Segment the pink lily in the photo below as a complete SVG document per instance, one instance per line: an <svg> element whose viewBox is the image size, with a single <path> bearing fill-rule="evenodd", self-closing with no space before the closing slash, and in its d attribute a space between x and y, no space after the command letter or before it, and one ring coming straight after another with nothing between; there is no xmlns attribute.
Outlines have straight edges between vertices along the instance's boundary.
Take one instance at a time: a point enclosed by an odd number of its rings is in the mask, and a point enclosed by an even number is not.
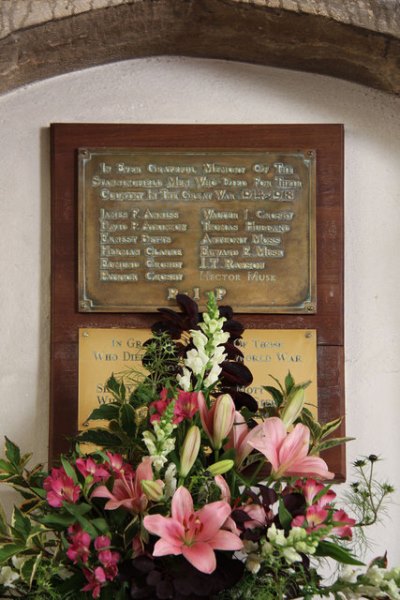
<svg viewBox="0 0 400 600"><path fill-rule="evenodd" d="M188 490L184 487L180 487L173 496L171 508L171 517L165 517L159 514L146 516L143 522L146 529L151 533L161 537L154 546L153 556L178 555L183 555L195 568L204 573L211 574L216 568L216 558L214 550L238 550L243 547L243 543L238 536L231 532L221 529L231 512L231 508L227 502L219 501L206 505L198 511L194 511L193 500Z"/></svg>
<svg viewBox="0 0 400 600"><path fill-rule="evenodd" d="M121 506L135 513L142 513L146 508L148 503L148 499L142 488L141 483L142 480L153 480L153 474L150 457L145 457L142 461L137 470L135 476L121 472L119 478L115 480L113 487L112 492L105 486L98 486L92 493L91 497L97 497L108 498L109 500L105 505L105 509L110 510L118 509ZM163 483L160 481L160 485Z"/></svg>
<svg viewBox="0 0 400 600"><path fill-rule="evenodd" d="M234 448L236 452L235 457L235 464L239 469L245 459L254 450L253 446L249 443L252 437L256 436L261 424L253 429L249 429L243 416L239 411L235 411L234 422L233 426L229 434L229 439L225 446L225 449Z"/></svg>
<svg viewBox="0 0 400 600"><path fill-rule="evenodd" d="M284 476L302 476L315 477L325 479L332 479L335 474L328 471L328 467L324 460L319 457L313 456L308 456L310 433L309 429L302 424L297 424L289 434L282 420L277 417L272 417L265 420L261 427L248 443L264 454L271 464L272 468L272 474L277 478Z"/></svg>
<svg viewBox="0 0 400 600"><path fill-rule="evenodd" d="M220 450L224 439L229 435L233 425L235 416L235 405L230 395L226 394L220 395L210 409L208 409L203 393L199 392L198 397L200 416L203 428L207 435L214 449Z"/></svg>

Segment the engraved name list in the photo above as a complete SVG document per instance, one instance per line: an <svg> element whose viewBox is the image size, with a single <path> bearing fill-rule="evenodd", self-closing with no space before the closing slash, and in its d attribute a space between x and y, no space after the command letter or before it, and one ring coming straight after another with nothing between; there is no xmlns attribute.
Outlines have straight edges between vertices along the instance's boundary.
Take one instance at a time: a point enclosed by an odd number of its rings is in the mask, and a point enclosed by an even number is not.
<svg viewBox="0 0 400 600"><path fill-rule="evenodd" d="M254 150L229 151L81 149L79 153L79 184L80 226L79 237L80 311L153 311L181 292L187 293L202 304L208 291L214 290L219 300L234 304L237 312L315 312L315 159L313 151L274 152Z"/></svg>

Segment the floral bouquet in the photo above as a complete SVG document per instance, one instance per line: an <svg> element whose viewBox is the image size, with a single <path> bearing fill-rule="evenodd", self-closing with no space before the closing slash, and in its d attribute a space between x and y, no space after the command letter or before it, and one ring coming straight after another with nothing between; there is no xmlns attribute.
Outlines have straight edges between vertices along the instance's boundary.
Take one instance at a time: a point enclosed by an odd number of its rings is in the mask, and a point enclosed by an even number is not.
<svg viewBox="0 0 400 600"><path fill-rule="evenodd" d="M306 383L296 384L289 372L284 382L265 387L266 399L261 406L243 390L253 380L236 342L244 331L228 307L219 307L211 294L205 312L201 315L195 302L185 295L177 295L180 313L167 309L160 310L162 320L153 327L153 336L144 346L145 375L128 372L107 381L114 400L95 409L89 417L92 427L79 433L69 456L61 456L58 465L46 473L41 465L28 470L29 455L21 455L19 448L6 438L5 458L0 461L0 480L20 491L24 502L13 513L10 525L0 513L0 598L65 599L166 599L260 600L322 597L400 599L400 569L386 569L386 557L378 558L365 568L355 554L354 545L368 524L375 522L387 496L393 491L390 485L376 482L372 473L378 457L372 455L355 463L359 478L352 484L346 510L338 503L330 484L334 476L318 453L347 439L331 437L341 419L319 425L305 404ZM328 582L321 577L321 563L328 560L341 567ZM133 393L127 393L127 382L135 382Z"/></svg>

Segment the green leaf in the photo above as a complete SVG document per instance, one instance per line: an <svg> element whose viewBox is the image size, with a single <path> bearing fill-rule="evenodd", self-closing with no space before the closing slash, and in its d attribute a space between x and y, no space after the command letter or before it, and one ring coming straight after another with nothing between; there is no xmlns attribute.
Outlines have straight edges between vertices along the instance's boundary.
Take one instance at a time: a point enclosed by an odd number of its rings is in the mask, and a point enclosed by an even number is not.
<svg viewBox="0 0 400 600"><path fill-rule="evenodd" d="M0 564L1 564L5 563L8 559L17 554L26 550L26 548L24 544L3 544L5 545L0 545Z"/></svg>
<svg viewBox="0 0 400 600"><path fill-rule="evenodd" d="M286 377L285 376L285 381L286 395L288 395L291 391L295 383L290 371L289 371Z"/></svg>
<svg viewBox="0 0 400 600"><path fill-rule="evenodd" d="M10 463L2 459L0 459L0 471L4 471L5 473L10 474L15 473L15 469L13 465Z"/></svg>
<svg viewBox="0 0 400 600"><path fill-rule="evenodd" d="M339 417L339 418L329 422L322 425L322 429L321 438L324 438L335 431L341 424L343 419L341 418L343 417Z"/></svg>
<svg viewBox="0 0 400 600"><path fill-rule="evenodd" d="M120 422L123 430L128 436L133 437L136 435L135 412L130 404L125 403L120 406Z"/></svg>
<svg viewBox="0 0 400 600"><path fill-rule="evenodd" d="M23 514L16 506L13 512L11 524L12 525L12 529L16 537L20 538L21 540L25 541L29 535L31 531L32 526L29 518L23 515Z"/></svg>
<svg viewBox="0 0 400 600"><path fill-rule="evenodd" d="M275 377L273 375L269 374L270 377L278 384L279 388L281 391L284 396L285 391L282 386L281 382Z"/></svg>
<svg viewBox="0 0 400 600"><path fill-rule="evenodd" d="M109 404L104 404L97 408L93 410L87 420L89 421L98 420L108 420L117 419L119 414L119 405L115 403L107 403Z"/></svg>
<svg viewBox="0 0 400 600"><path fill-rule="evenodd" d="M12 442L6 437L5 438L6 442L5 446L6 452L5 452L7 457L11 463L17 467L19 466L21 460L20 449Z"/></svg>
<svg viewBox="0 0 400 600"><path fill-rule="evenodd" d="M92 507L90 505L82 504L74 504L64 503L63 505L65 509L73 515L83 528L93 539L97 537L97 532L96 528L92 525L90 521L83 516L85 514L90 511Z"/></svg>
<svg viewBox="0 0 400 600"><path fill-rule="evenodd" d="M314 439L319 441L321 433L321 427L317 421L313 417L312 413L307 409L303 408L301 415L301 420L310 430Z"/></svg>
<svg viewBox="0 0 400 600"><path fill-rule="evenodd" d="M30 588L31 588L37 569L42 558L42 553L37 554L39 555L33 557L26 560L22 566L21 571L22 578L27 582Z"/></svg>
<svg viewBox="0 0 400 600"><path fill-rule="evenodd" d="M74 484L78 484L78 480L76 472L72 465L68 462L64 456L61 456L61 463L68 477L69 477L73 480Z"/></svg>
<svg viewBox="0 0 400 600"><path fill-rule="evenodd" d="M82 432L78 437L79 442L86 442L93 443L99 446L103 446L109 448L109 449L121 446L121 441L119 437L113 434L106 429L100 428L96 429L92 429Z"/></svg>
<svg viewBox="0 0 400 600"><path fill-rule="evenodd" d="M1 504L0 505L0 536L3 535L8 535L9 531L6 514L5 513L3 508Z"/></svg>
<svg viewBox="0 0 400 600"><path fill-rule="evenodd" d="M70 525L75 522L74 516L70 514L54 513L50 513L48 514L37 518L37 521L42 524L51 529L54 529L58 531L62 531L66 529Z"/></svg>
<svg viewBox="0 0 400 600"><path fill-rule="evenodd" d="M313 455L316 452L321 452L339 445L346 443L346 442L355 440L355 438L351 437L344 437L340 438L332 438L323 442L319 443L313 451Z"/></svg>
<svg viewBox="0 0 400 600"><path fill-rule="evenodd" d="M279 500L278 516L281 524L284 529L288 529L293 519L292 515L291 514L286 508L281 498Z"/></svg>
<svg viewBox="0 0 400 600"><path fill-rule="evenodd" d="M278 389L271 386L262 386L264 390L268 392L272 397L276 406L279 407L283 402L283 395Z"/></svg>
<svg viewBox="0 0 400 600"><path fill-rule="evenodd" d="M320 541L316 550L316 556L329 557L341 563L346 564L358 566L365 566L365 564L357 559L346 549L331 542L327 541Z"/></svg>
<svg viewBox="0 0 400 600"><path fill-rule="evenodd" d="M100 518L91 519L91 521L92 525L96 528L99 533L103 535L109 532L109 525L107 521L103 518L99 517Z"/></svg>

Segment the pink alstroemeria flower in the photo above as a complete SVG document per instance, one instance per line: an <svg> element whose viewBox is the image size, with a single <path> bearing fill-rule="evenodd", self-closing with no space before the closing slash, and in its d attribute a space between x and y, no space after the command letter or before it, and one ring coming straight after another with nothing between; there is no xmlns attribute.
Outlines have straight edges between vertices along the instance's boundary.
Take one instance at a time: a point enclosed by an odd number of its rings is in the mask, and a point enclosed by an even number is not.
<svg viewBox="0 0 400 600"><path fill-rule="evenodd" d="M93 483L97 483L101 481L105 481L111 476L105 465L99 465L90 457L86 458L88 459L78 458L76 461L76 467L86 480L90 475L93 479Z"/></svg>
<svg viewBox="0 0 400 600"><path fill-rule="evenodd" d="M146 516L143 522L146 529L151 533L160 537L154 548L153 556L182 555L197 569L203 573L210 574L216 569L216 558L214 550L239 550L243 547L243 543L238 536L231 532L221 529L231 512L231 508L227 502L219 501L206 505L198 511L194 511L193 500L188 490L184 487L180 487L173 496L171 510L171 517L165 517L159 514Z"/></svg>
<svg viewBox="0 0 400 600"><path fill-rule="evenodd" d="M74 504L78 501L80 494L80 488L78 485L74 485L74 482L72 478L68 476L63 467L58 468L53 468L50 475L43 481L43 486L47 493L46 498L50 506L57 508L62 507L63 501Z"/></svg>
<svg viewBox="0 0 400 600"><path fill-rule="evenodd" d="M235 405L230 395L226 394L220 395L210 409L207 406L203 393L199 391L198 398L200 416L203 428L207 435L214 449L220 449L224 440L229 434L233 426L235 415Z"/></svg>
<svg viewBox="0 0 400 600"><path fill-rule="evenodd" d="M336 493L332 490L328 488L321 483L316 481L313 479L308 479L304 482L299 479L295 484L295 488L299 489L303 495L305 499L308 506L315 504L321 508L331 504L336 498ZM316 496L319 496L316 501L315 503Z"/></svg>
<svg viewBox="0 0 400 600"><path fill-rule="evenodd" d="M106 573L102 567L96 567L93 572L86 569L83 571L88 583L83 587L81 591L92 591L92 597L96 599L100 597L101 593L101 589L102 585L106 582Z"/></svg>
<svg viewBox="0 0 400 600"><path fill-rule="evenodd" d="M110 463L105 463L106 468L110 469L111 472L116 476L120 476L122 473L131 477L135 476L134 475L134 471L132 467L129 463L124 462L123 457L119 454L114 454L108 451L106 452L109 462Z"/></svg>
<svg viewBox="0 0 400 600"><path fill-rule="evenodd" d="M178 396L175 403L174 409L173 424L180 424L185 419L191 419L199 411L198 398L198 392L191 392L180 390L178 390ZM160 393L160 399L150 403L150 408L152 412L150 418L150 422L159 421L173 398L168 398L168 390L164 387Z"/></svg>
<svg viewBox="0 0 400 600"><path fill-rule="evenodd" d="M174 414L173 423L178 424L185 419L192 419L194 415L198 412L199 408L198 399L198 392L191 392L180 390L178 393L178 397L175 404L174 410Z"/></svg>
<svg viewBox="0 0 400 600"><path fill-rule="evenodd" d="M356 524L356 520L349 517L344 510L338 510L333 513L332 520L334 527L331 532L333 534L338 536L338 537L350 539L352 538L352 527Z"/></svg>
<svg viewBox="0 0 400 600"><path fill-rule="evenodd" d="M105 505L105 509L110 510L118 509L121 506L135 513L142 513L146 508L148 503L148 499L143 490L141 484L141 480L153 480L153 474L150 457L145 457L137 469L135 477L129 474L125 475L122 470L113 485L112 493L106 486L98 486L92 493L91 497L97 497L108 498L109 500Z"/></svg>
<svg viewBox="0 0 400 600"><path fill-rule="evenodd" d="M68 532L71 543L66 553L69 559L76 565L81 560L84 564L88 561L90 554L90 548L91 538L89 534L78 525L68 527Z"/></svg>
<svg viewBox="0 0 400 600"><path fill-rule="evenodd" d="M326 522L329 516L329 512L326 510L315 505L316 506L309 506L306 511L306 516L300 515L296 517L292 520L292 527L301 527L305 526L307 533L311 533L320 529L327 526Z"/></svg>
<svg viewBox="0 0 400 600"><path fill-rule="evenodd" d="M248 443L261 452L268 460L271 464L272 468L272 473L276 478L284 476L303 476L314 477L324 479L333 479L334 473L329 472L327 465L324 460L319 457L313 456L308 456L310 433L309 429L302 424L297 424L289 434L282 420L277 417L272 417L265 420L261 427Z"/></svg>

